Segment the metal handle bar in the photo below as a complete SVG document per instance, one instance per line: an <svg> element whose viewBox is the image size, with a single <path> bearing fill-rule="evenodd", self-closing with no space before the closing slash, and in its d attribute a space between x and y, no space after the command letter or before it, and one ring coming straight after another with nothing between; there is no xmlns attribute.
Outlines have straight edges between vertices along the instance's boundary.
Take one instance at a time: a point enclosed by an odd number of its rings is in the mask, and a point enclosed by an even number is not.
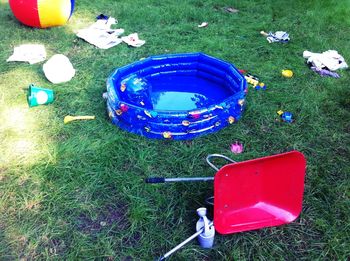
<svg viewBox="0 0 350 261"><path fill-rule="evenodd" d="M209 154L206 158L207 163L211 166L214 170L219 171L219 168L214 165L210 160L210 159L215 157L220 158L222 158L230 162L235 163L237 162L228 157L220 154Z"/></svg>
<svg viewBox="0 0 350 261"><path fill-rule="evenodd" d="M151 178L146 178L145 181L147 183L158 183L175 182L189 182L206 181L213 181L214 179L214 177L202 177L184 178L173 178L155 177L149 177Z"/></svg>

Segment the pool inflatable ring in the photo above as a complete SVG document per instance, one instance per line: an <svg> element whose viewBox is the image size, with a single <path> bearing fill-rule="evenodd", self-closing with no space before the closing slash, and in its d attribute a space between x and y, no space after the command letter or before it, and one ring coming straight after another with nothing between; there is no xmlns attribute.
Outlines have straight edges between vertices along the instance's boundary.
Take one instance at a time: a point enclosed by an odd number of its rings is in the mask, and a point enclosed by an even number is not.
<svg viewBox="0 0 350 261"><path fill-rule="evenodd" d="M44 28L63 25L67 22L73 13L75 1L73 0L9 0L10 7L15 17L22 23L28 26L33 27L40 28Z"/></svg>

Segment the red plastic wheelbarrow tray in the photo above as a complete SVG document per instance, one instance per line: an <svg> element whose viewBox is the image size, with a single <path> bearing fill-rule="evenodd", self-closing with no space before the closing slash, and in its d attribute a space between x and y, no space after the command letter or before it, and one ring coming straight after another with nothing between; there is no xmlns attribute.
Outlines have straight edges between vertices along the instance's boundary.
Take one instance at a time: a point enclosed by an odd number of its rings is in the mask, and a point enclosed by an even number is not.
<svg viewBox="0 0 350 261"><path fill-rule="evenodd" d="M298 217L301 212L304 188L304 182L306 167L306 161L303 154L297 151L293 151L285 153L226 165L219 169L214 178L214 219L215 229L221 234L228 234L280 225L292 222Z"/></svg>

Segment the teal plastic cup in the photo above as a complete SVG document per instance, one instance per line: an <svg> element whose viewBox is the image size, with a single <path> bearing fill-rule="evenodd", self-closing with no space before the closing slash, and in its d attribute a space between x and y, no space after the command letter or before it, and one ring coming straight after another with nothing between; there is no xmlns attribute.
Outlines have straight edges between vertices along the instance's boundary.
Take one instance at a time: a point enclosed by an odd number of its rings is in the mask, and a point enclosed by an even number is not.
<svg viewBox="0 0 350 261"><path fill-rule="evenodd" d="M27 99L29 107L32 107L40 105L46 105L52 103L54 99L54 94L53 90L42 88L35 86L34 84L30 84L28 88L27 97Z"/></svg>

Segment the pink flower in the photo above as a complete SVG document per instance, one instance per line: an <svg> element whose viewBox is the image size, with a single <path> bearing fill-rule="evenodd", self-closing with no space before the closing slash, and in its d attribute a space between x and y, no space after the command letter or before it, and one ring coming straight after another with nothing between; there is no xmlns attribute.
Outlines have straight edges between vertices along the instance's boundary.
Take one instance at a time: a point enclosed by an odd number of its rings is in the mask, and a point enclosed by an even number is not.
<svg viewBox="0 0 350 261"><path fill-rule="evenodd" d="M243 152L243 144L242 144L237 141L233 144L232 143L230 148L232 153L233 152L235 154L239 154Z"/></svg>

